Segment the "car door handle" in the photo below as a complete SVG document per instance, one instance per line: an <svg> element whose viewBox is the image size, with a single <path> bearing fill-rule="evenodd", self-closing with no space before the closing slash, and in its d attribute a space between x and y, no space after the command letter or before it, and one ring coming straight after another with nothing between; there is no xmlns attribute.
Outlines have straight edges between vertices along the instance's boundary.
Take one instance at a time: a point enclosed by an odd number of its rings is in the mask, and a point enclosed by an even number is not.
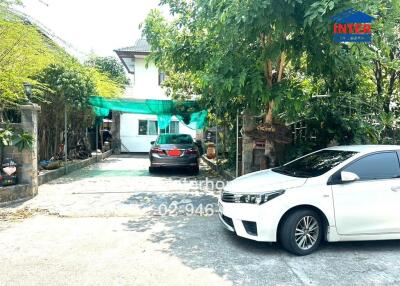
<svg viewBox="0 0 400 286"><path fill-rule="evenodd" d="M394 192L400 192L400 186L395 186L397 187L391 187L391 190Z"/></svg>

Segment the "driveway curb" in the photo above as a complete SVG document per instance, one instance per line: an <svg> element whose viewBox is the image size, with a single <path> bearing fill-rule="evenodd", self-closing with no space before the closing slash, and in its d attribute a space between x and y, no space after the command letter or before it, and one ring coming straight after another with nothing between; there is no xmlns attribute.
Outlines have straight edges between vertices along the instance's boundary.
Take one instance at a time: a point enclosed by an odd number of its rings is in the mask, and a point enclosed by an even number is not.
<svg viewBox="0 0 400 286"><path fill-rule="evenodd" d="M231 180L235 179L235 176L228 172L228 171L218 168L218 166L212 161L205 156L207 155L203 155L202 158L203 161L212 169L221 175L227 180Z"/></svg>

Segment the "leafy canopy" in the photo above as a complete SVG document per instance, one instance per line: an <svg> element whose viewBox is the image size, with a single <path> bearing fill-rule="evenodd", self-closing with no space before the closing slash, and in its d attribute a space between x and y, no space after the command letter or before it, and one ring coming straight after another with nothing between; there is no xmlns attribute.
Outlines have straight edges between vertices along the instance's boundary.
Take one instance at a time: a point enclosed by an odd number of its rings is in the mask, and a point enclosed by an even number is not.
<svg viewBox="0 0 400 286"><path fill-rule="evenodd" d="M126 75L125 70L122 64L118 60L113 57L102 57L94 55L91 55L89 59L85 64L90 67L96 68L99 71L106 75L112 80L117 83L122 87L129 84L129 79Z"/></svg>
<svg viewBox="0 0 400 286"><path fill-rule="evenodd" d="M63 96L67 102L75 104L83 104L90 95L113 97L121 95L124 81L123 70L111 60L99 58L93 66L83 65L67 53L59 46L43 34L37 27L11 12L8 8L8 5L18 3L13 1L0 1L0 106L21 103L27 101L23 86L25 82L34 85L35 96L32 100L53 101L44 93L49 93L55 96Z"/></svg>
<svg viewBox="0 0 400 286"><path fill-rule="evenodd" d="M26 98L23 89L23 82L32 82L31 77L53 62L57 60L57 51L54 47L51 42L47 40L40 34L36 28L29 24L24 23L23 21L4 9L0 8L0 33L1 37L0 44L0 104L20 102Z"/></svg>

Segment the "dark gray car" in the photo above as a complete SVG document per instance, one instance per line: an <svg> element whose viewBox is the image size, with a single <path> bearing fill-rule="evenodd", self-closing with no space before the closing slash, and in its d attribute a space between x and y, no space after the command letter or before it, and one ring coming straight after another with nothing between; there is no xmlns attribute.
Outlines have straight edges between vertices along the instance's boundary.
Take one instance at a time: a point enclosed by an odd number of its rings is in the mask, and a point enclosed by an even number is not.
<svg viewBox="0 0 400 286"><path fill-rule="evenodd" d="M153 172L162 167L181 167L186 168L197 174L199 171L199 165L200 155L198 147L191 136L187 134L160 134L156 141L152 142L152 146L149 153L150 163L149 171Z"/></svg>

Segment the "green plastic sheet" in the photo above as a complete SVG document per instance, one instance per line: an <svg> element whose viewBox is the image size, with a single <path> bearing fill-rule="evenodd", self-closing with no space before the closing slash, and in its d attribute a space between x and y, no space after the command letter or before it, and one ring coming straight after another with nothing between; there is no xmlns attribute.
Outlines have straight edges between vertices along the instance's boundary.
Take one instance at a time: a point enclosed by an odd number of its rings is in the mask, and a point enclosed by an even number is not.
<svg viewBox="0 0 400 286"><path fill-rule="evenodd" d="M207 117L207 110L200 110L198 103L195 101L184 101L186 102L167 100L154 100L146 99L148 100L126 99L109 99L96 96L91 96L88 103L92 106L96 116L103 117L107 116L111 110L139 114L148 114L157 115L158 119L158 125L160 129L165 129L170 123L172 116L176 116L180 121L192 129L201 129L206 125Z"/></svg>

